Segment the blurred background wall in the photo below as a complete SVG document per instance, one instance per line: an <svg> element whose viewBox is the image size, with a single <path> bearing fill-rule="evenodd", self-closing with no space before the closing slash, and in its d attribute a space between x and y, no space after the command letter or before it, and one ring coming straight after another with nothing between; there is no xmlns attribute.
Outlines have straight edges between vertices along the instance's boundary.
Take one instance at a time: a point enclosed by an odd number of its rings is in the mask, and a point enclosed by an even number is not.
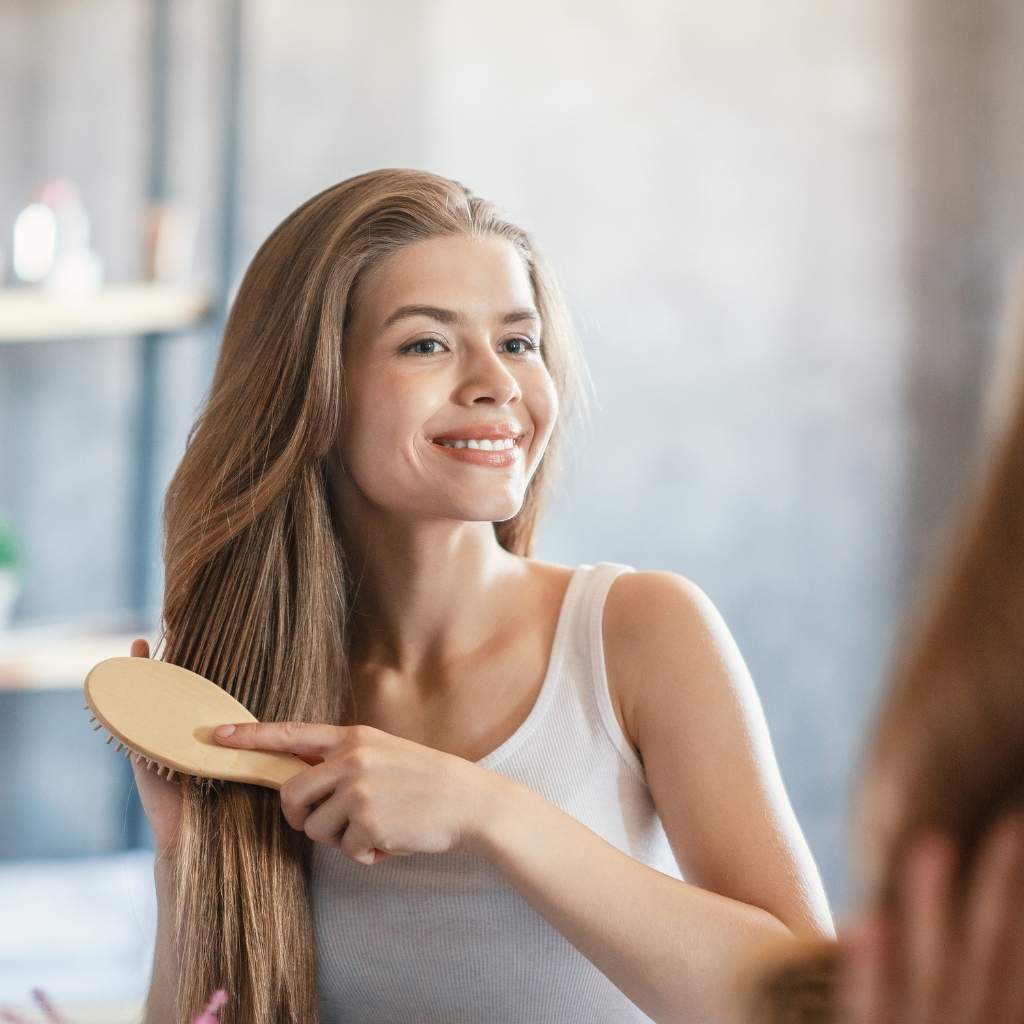
<svg viewBox="0 0 1024 1024"><path fill-rule="evenodd" d="M517 5L455 2L140 2L136 0L9 0L0 9L0 242L41 177L59 173L80 183L110 280L133 280L140 270L139 214L153 180L153 28L166 26L166 145L160 158L167 194L194 206L201 224L194 277L224 295L270 230L299 203L336 181L375 167L421 167L454 177L497 202L532 233L559 273L576 317L599 400L590 432L578 439L560 496L542 530L539 557L565 564L608 559L685 574L706 589L729 623L757 681L790 796L840 916L854 896L848 818L858 756L907 602L921 584L979 447L982 405L1009 269L1024 236L1019 98L1024 92L1024 8L1013 0L839 0L829 2L522 0ZM25 576L14 625L131 606L139 339L129 336L0 346L0 505L25 545ZM154 488L144 605L155 622L161 595L158 506L208 382L218 340L218 322L156 344L155 435L145 455ZM114 790L105 834L81 839L83 853L134 845L119 819L126 793ZM43 825L27 849L13 829L4 838L9 858L52 854ZM56 705L21 701L21 727L42 729ZM48 773L35 742L20 741L19 763ZM233 38L240 48L235 108L230 91Z"/></svg>

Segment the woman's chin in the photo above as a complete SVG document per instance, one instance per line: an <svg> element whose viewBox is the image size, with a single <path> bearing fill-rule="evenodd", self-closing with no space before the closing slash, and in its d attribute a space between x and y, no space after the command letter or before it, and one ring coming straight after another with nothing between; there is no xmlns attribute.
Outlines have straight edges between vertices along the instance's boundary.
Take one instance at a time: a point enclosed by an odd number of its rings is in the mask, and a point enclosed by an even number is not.
<svg viewBox="0 0 1024 1024"><path fill-rule="evenodd" d="M453 510L452 518L461 519L465 522L483 522L498 523L512 519L520 512L523 506L523 497L520 493L507 498L509 500L466 503L457 511Z"/></svg>

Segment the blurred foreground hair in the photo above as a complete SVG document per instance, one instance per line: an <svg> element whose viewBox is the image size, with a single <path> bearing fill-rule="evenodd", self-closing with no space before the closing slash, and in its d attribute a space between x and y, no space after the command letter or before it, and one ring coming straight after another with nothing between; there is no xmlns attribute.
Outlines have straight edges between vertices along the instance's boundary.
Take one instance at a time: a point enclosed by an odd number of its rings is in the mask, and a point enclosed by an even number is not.
<svg viewBox="0 0 1024 1024"><path fill-rule="evenodd" d="M924 597L912 608L867 748L866 767L856 809L858 850L864 874L862 897L866 906L895 908L899 868L924 829L939 829L951 837L959 849L953 898L960 907L985 833L1012 807L1024 802L1024 403L1024 287L1020 288L992 391L996 404L989 409L987 457L981 461ZM837 1021L838 944L808 941L756 986L751 1019L759 1024L821 1024Z"/></svg>

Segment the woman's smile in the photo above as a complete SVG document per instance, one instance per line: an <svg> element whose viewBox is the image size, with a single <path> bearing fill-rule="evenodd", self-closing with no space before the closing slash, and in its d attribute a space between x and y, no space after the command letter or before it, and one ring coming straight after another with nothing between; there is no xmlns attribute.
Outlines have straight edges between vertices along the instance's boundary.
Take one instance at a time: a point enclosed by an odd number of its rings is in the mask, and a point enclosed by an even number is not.
<svg viewBox="0 0 1024 1024"><path fill-rule="evenodd" d="M500 468L513 465L521 460L521 437L516 439L514 445L507 449L489 450L466 447L456 448L431 440L431 446L452 458L465 462L477 465Z"/></svg>

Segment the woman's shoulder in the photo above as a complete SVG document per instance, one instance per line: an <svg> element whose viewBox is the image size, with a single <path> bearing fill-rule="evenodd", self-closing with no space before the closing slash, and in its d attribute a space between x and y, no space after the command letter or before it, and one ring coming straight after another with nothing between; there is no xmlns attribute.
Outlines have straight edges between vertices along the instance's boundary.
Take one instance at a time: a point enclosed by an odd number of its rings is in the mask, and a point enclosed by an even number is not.
<svg viewBox="0 0 1024 1024"><path fill-rule="evenodd" d="M661 675L669 668L691 663L709 638L721 637L725 626L717 609L702 588L688 577L670 570L638 569L617 575L607 592L602 622L603 645L609 682L618 695L629 735L635 739L639 687L654 674Z"/></svg>
<svg viewBox="0 0 1024 1024"><path fill-rule="evenodd" d="M689 617L700 617L716 610L710 599L701 587L688 577L670 570L636 569L622 573L613 580L606 599L605 625L619 628L615 631L637 636L638 629L654 615L672 618L682 613Z"/></svg>
<svg viewBox="0 0 1024 1024"><path fill-rule="evenodd" d="M696 664L701 658L726 652L732 640L715 605L700 586L690 578L671 570L639 569L632 569L614 577L605 595L602 617L602 643L608 690L621 728L638 753L638 720L644 684L651 695L651 679L666 677L681 666ZM553 617L574 573L579 567L526 558L538 587L548 590L548 615Z"/></svg>
<svg viewBox="0 0 1024 1024"><path fill-rule="evenodd" d="M603 623L606 639L636 637L652 614L660 613L671 618L683 611L690 617L700 617L718 613L709 597L692 579L674 571L649 569L635 569L630 566L630 571L619 573L611 583L605 598ZM536 583L547 583L556 590L564 588L580 566L565 565L533 558L523 558Z"/></svg>
<svg viewBox="0 0 1024 1024"><path fill-rule="evenodd" d="M681 625L680 616L687 623L699 627L710 622L717 627L721 618L712 601L701 587L688 577L670 570L636 569L622 572L613 579L605 596L602 624L606 646L612 644L646 643L662 624ZM579 567L530 558L522 560L533 575L535 584L549 586L553 592L563 592Z"/></svg>

